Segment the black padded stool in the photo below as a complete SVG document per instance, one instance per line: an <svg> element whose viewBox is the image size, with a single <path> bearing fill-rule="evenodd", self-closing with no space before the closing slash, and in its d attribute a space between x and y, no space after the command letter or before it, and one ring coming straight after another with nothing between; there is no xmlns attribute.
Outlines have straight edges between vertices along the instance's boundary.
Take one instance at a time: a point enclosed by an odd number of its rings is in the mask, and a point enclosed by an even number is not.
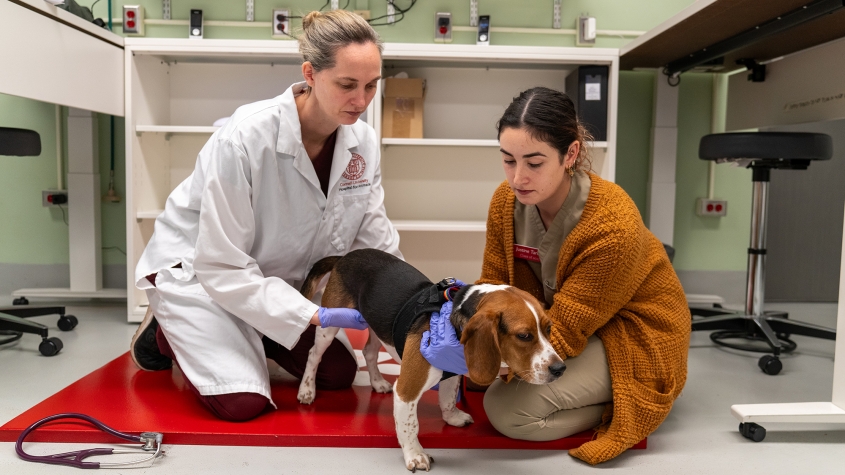
<svg viewBox="0 0 845 475"><path fill-rule="evenodd" d="M692 330L718 330L710 334L711 341L720 345L740 350L773 353L760 358L758 364L765 373L772 375L779 373L782 367L779 357L781 353L793 351L798 345L788 338L793 334L835 340L836 334L834 329L788 319L788 315L783 312L763 312L764 298L768 188L771 169L806 170L812 160L829 160L832 155L832 138L826 134L803 133L762 132L713 134L705 136L700 140L699 157L704 160L714 160L719 163L736 162L752 169L753 192L751 234L748 258L745 313L729 312L715 308L690 308L693 316ZM767 347L754 344L750 341L766 343ZM736 343L729 341L738 339L747 341Z"/></svg>

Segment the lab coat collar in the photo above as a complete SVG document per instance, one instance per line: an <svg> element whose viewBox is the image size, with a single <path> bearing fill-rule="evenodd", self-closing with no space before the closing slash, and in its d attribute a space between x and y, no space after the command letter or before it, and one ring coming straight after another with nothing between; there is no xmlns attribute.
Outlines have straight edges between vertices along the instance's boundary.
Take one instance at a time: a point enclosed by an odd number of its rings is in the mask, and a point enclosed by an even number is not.
<svg viewBox="0 0 845 475"><path fill-rule="evenodd" d="M280 96L279 104L280 110L280 123L276 152L294 157L294 167L316 187L320 188L319 181L302 143L302 134L295 101L295 97L304 91L306 83L300 82L293 85ZM329 185L330 192L340 179L352 157L351 150L359 146L359 141L353 130L354 126L340 125L337 131L336 143L332 161Z"/></svg>
<svg viewBox="0 0 845 475"><path fill-rule="evenodd" d="M298 117L298 113L295 101L295 97L304 91L306 84L304 81L299 83L295 83L284 92L279 98L280 120L276 151L285 154L296 157L303 148L302 141L301 127Z"/></svg>

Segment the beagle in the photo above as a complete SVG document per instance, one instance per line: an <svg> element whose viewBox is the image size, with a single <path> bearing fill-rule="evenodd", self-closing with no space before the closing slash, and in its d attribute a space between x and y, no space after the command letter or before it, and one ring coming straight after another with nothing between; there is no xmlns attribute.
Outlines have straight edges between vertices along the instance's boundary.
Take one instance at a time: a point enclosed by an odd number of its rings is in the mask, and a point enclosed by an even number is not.
<svg viewBox="0 0 845 475"><path fill-rule="evenodd" d="M429 470L433 459L424 452L418 440L417 404L422 394L440 381L444 372L430 365L419 350L423 332L429 329L430 309L410 324L403 343L396 332L397 315L406 314L407 305L426 300L438 287L411 265L390 254L372 249L351 251L343 257L327 257L317 262L303 284L302 292L308 299L314 295L322 278L330 272L321 303L325 307L358 308L370 328L369 338L363 350L372 387L376 392L385 393L393 390L395 427L407 470ZM469 377L478 384L490 385L499 374L502 360L506 363L514 375L531 384L547 384L559 378L566 367L549 342L551 323L539 302L528 293L507 285L465 285L454 293L451 320L464 347ZM308 404L314 401L316 368L339 328L317 328L314 346L310 350L298 395L299 403ZM439 403L444 421L450 425L460 427L473 423L472 417L455 406L460 378L452 377L439 383ZM400 373L393 387L383 378L377 367L378 350L382 345L400 365ZM405 349L398 355L397 346Z"/></svg>

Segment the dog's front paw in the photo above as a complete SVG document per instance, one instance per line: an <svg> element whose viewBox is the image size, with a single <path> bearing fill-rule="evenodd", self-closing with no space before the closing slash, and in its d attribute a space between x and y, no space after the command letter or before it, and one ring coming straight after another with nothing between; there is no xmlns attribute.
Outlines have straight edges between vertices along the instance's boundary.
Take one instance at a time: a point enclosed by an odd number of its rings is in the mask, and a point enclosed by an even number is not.
<svg viewBox="0 0 845 475"><path fill-rule="evenodd" d="M372 380L371 385L374 391L378 393L388 393L392 391L392 386L389 382L384 379L378 380Z"/></svg>
<svg viewBox="0 0 845 475"><path fill-rule="evenodd" d="M408 452L405 457L406 468L414 473L417 469L421 470L430 471L432 465L434 461L434 458L423 452L419 451L420 452Z"/></svg>
<svg viewBox="0 0 845 475"><path fill-rule="evenodd" d="M453 408L452 410L447 413L443 413L443 420L448 424L452 426L459 427L463 427L473 423L474 421L472 417L467 413L457 408Z"/></svg>
<svg viewBox="0 0 845 475"><path fill-rule="evenodd" d="M311 404L314 400L316 395L316 391L315 382L307 377L301 382L297 396L298 401L302 404Z"/></svg>

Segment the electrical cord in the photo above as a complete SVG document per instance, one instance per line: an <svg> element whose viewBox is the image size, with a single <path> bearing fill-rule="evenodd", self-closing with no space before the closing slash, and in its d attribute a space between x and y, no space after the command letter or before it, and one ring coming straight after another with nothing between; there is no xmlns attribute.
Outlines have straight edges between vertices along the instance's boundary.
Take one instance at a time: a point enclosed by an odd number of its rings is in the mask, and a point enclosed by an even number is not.
<svg viewBox="0 0 845 475"><path fill-rule="evenodd" d="M127 255L125 251L120 248L116 246L109 246L105 247L102 247L103 250L115 250L119 252L125 256ZM58 205L62 212L63 220L65 225L69 226L69 224L67 220L66 213L63 205Z"/></svg>
<svg viewBox="0 0 845 475"><path fill-rule="evenodd" d="M126 256L126 252L120 248L116 246L111 246L107 247L102 247L103 250L115 250Z"/></svg>
<svg viewBox="0 0 845 475"><path fill-rule="evenodd" d="M383 15L372 19L366 20L371 26L383 26L395 24L403 20L407 12L416 4L417 0L410 0L410 3L408 7L403 9L395 5L395 0L387 0L388 3L394 6L395 11L394 16L397 18L391 23L386 22L380 23L374 23L372 22L386 18L390 15ZM285 31L281 31L282 34L293 39L298 39L297 37ZM329 5L331 0L327 0L318 11L322 11ZM287 20L294 19L302 19L304 16L287 16ZM346 9L352 0L347 0L342 9Z"/></svg>
<svg viewBox="0 0 845 475"><path fill-rule="evenodd" d="M410 3L408 7L404 9L400 8L396 5L395 0L387 0L387 4L393 5L395 11L394 15L399 17L394 20L394 22L390 23L386 22L380 23L373 23L374 21L383 19L388 17L391 15L384 15L368 20L371 26L385 26L395 24L403 20L406 13L410 11L414 6L418 0L410 0Z"/></svg>
<svg viewBox="0 0 845 475"><path fill-rule="evenodd" d="M67 219L66 212L64 208L65 207L60 204L56 206L58 206L62 212L63 221L66 226L69 226L68 220Z"/></svg>

